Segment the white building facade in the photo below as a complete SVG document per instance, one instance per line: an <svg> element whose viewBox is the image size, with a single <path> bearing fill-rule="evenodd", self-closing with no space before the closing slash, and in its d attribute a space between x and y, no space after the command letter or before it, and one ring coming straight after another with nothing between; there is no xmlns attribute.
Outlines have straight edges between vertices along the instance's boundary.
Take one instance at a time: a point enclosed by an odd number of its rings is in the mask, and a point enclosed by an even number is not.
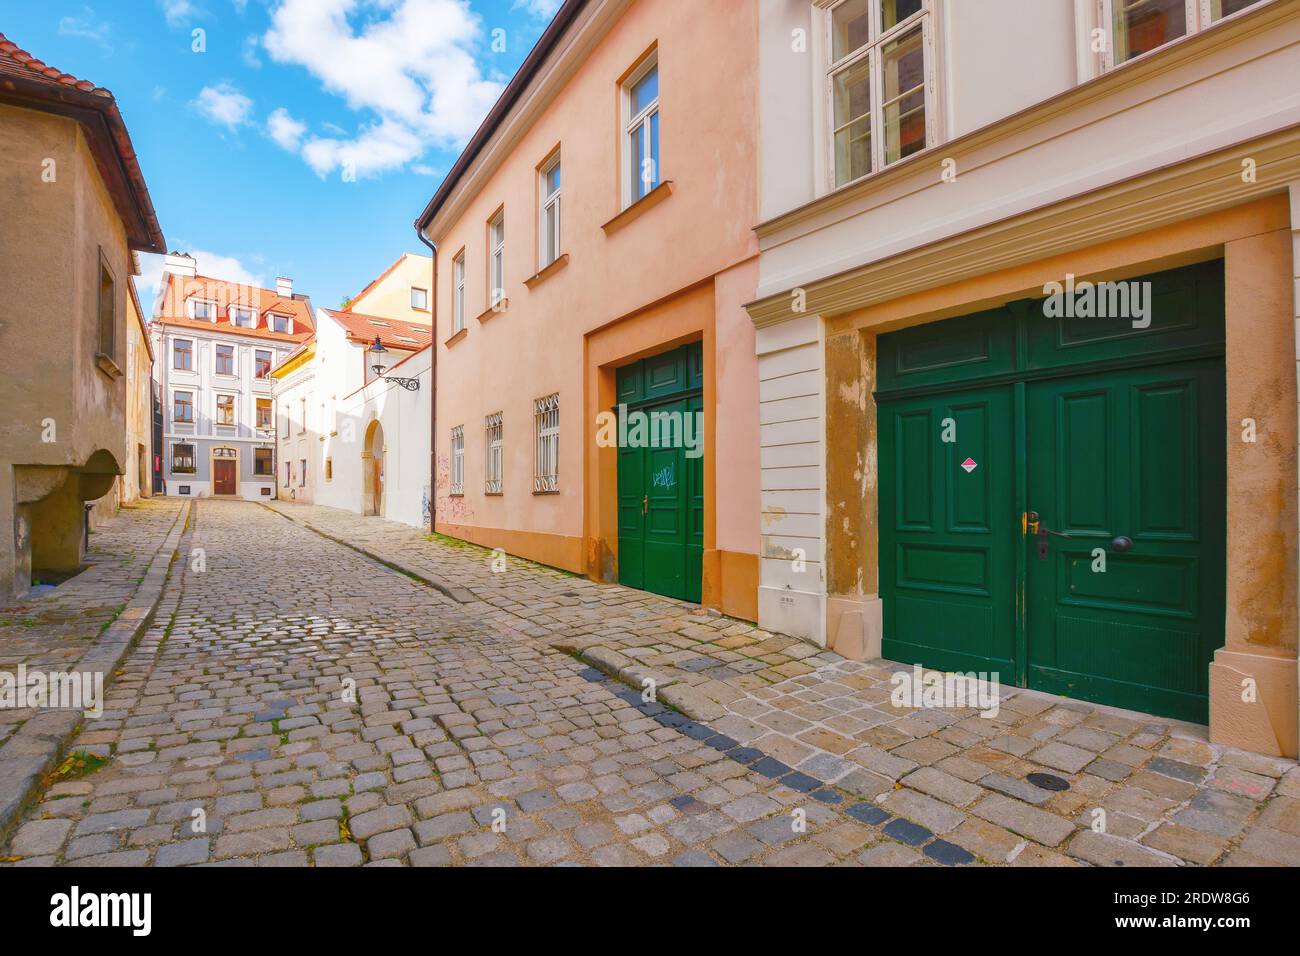
<svg viewBox="0 0 1300 956"><path fill-rule="evenodd" d="M1300 257L1300 4L1279 0L760 0L761 253L758 299L749 306L759 358L763 523L759 623L859 658L883 657L947 669L1000 672L1006 682L1210 723L1212 740L1294 757L1297 747L1297 285ZM1053 313L1044 299L1076 282L1155 288L1150 324L1110 329ZM1109 557L1107 572L1082 574L1081 541ZM1271 442L1241 438L1267 420ZM1069 449L1090 449L1082 459L1063 465ZM1241 681L1259 690L1247 704Z"/></svg>
<svg viewBox="0 0 1300 956"><path fill-rule="evenodd" d="M164 407L163 474L165 494L186 497L230 497L264 501L276 495L275 413L270 372L312 333L309 300L293 293L291 281L281 278L275 291L200 276L192 257L170 253L167 257L152 329L157 377Z"/></svg>

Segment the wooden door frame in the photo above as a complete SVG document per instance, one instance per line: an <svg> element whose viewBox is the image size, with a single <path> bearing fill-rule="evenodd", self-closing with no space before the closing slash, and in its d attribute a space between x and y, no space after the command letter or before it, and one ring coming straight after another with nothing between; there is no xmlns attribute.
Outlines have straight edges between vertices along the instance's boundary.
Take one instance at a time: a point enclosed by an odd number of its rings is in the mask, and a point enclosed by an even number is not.
<svg viewBox="0 0 1300 956"><path fill-rule="evenodd" d="M240 452L238 446L223 444L214 444L209 447L209 457L211 481L211 497L232 498L240 498ZM222 455L220 461L232 461L234 465L234 490L229 494L218 494L216 490L216 463L218 459L214 452L219 448L227 448L235 452L233 459Z"/></svg>

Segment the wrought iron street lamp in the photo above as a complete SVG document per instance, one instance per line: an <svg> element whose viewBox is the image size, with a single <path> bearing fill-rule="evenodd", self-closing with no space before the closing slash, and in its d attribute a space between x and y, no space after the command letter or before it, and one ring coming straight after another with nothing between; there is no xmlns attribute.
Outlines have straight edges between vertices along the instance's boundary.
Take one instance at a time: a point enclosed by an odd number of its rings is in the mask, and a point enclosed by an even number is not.
<svg viewBox="0 0 1300 956"><path fill-rule="evenodd" d="M388 351L383 345L380 338L377 334L374 341L368 350L371 366L377 378L397 384L409 391L419 391L419 379L383 375L384 371L388 366Z"/></svg>

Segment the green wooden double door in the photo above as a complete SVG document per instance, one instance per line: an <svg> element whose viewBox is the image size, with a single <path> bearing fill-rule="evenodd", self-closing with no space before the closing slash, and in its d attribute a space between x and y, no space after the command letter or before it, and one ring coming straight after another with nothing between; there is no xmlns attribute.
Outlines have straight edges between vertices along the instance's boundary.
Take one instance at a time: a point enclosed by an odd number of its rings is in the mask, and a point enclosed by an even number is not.
<svg viewBox="0 0 1300 956"><path fill-rule="evenodd" d="M880 565L885 657L944 670L992 672L1003 682L1201 723L1208 715L1208 665L1224 634L1226 424L1221 263L1208 264L1133 280L1150 283L1150 326L1135 329L1131 319L1048 318L1039 300L885 336L879 342Z"/></svg>
<svg viewBox="0 0 1300 956"><path fill-rule="evenodd" d="M694 343L679 349L642 360L617 371L618 407L613 410L620 418L618 458L618 571L621 584L694 602L701 601L704 533L703 442L703 344Z"/></svg>

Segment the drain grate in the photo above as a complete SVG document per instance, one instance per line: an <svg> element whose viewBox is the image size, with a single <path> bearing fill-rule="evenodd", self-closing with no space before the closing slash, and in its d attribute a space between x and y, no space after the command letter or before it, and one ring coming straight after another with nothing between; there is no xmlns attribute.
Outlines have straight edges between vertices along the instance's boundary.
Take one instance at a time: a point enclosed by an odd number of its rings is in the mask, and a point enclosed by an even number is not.
<svg viewBox="0 0 1300 956"><path fill-rule="evenodd" d="M1047 773L1036 772L1030 774L1025 778L1033 785L1041 789L1051 791L1064 791L1070 789L1070 783L1061 777Z"/></svg>

